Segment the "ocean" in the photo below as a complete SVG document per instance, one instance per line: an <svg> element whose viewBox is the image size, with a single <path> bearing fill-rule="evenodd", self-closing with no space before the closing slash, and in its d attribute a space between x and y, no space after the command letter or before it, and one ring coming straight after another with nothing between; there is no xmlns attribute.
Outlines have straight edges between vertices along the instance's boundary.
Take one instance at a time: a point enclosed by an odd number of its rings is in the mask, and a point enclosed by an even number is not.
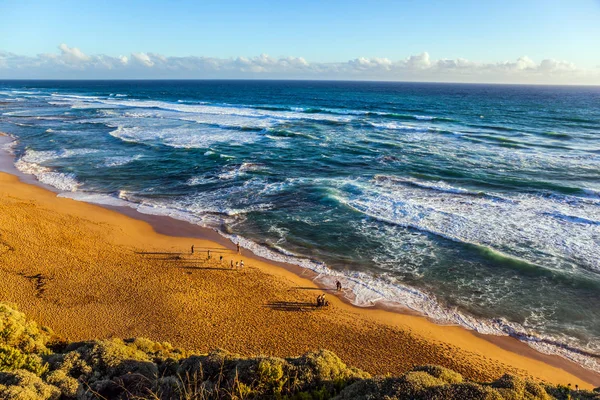
<svg viewBox="0 0 600 400"><path fill-rule="evenodd" d="M15 154L16 168L61 191L60 196L107 205L126 205L144 213L168 216L209 227L265 258L292 263L316 272L319 283L330 286L338 279L343 283L347 299L357 305L408 308L441 323L457 324L487 334L511 335L546 353L557 354L600 372L600 87L569 87L364 82L272 81L0 81L0 129L17 139L8 149Z"/></svg>

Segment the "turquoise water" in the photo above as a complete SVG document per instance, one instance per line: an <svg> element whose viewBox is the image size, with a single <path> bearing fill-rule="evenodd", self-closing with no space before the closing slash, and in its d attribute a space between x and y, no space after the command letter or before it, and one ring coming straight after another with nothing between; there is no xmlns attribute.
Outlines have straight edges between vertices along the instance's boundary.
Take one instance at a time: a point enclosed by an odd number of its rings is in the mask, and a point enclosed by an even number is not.
<svg viewBox="0 0 600 400"><path fill-rule="evenodd" d="M0 131L9 132L19 140L13 149L19 169L63 191L61 195L98 203L128 205L144 213L167 215L217 229L224 235L266 257L292 262L317 271L323 285L342 279L348 299L364 307L377 302L408 307L442 322L458 323L481 332L516 336L541 351L561 354L599 371L600 341L600 88L387 83L218 81L19 82L0 82Z"/></svg>

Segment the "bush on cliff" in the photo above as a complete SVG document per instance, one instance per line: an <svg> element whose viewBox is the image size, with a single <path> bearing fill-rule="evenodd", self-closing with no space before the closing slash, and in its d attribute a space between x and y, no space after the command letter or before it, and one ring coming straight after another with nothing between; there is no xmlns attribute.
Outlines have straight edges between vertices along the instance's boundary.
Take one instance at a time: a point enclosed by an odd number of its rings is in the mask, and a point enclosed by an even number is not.
<svg viewBox="0 0 600 400"><path fill-rule="evenodd" d="M160 343L141 338L127 340L113 339L68 343L57 341L50 330L40 327L13 307L0 303L0 399L36 400L41 399L247 399L259 398L308 400L315 399L478 399L492 400L521 399L600 399L600 393L585 391L574 391L566 387L545 386L511 375L505 375L490 383L465 382L460 374L442 367L429 365L417 367L399 377L370 377L367 373L346 365L338 356L326 350L311 352L296 358L257 357L249 358L218 350L203 355L191 354L174 348L167 343Z"/></svg>

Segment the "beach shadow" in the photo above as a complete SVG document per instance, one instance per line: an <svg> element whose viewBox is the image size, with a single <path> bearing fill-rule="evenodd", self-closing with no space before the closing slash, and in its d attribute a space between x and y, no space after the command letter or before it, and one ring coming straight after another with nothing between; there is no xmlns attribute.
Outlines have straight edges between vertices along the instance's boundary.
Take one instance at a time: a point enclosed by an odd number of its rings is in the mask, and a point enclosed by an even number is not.
<svg viewBox="0 0 600 400"><path fill-rule="evenodd" d="M223 248L217 247L196 247L195 245L194 249L195 253L200 253L205 252L210 249L211 253L235 253L236 251L232 249Z"/></svg>
<svg viewBox="0 0 600 400"><path fill-rule="evenodd" d="M45 287L48 281L53 279L40 273L34 275L29 276L22 273L18 273L18 275L22 276L27 279L34 284L36 293L36 297L42 298L45 292Z"/></svg>
<svg viewBox="0 0 600 400"><path fill-rule="evenodd" d="M136 251L135 254L146 255L191 255L191 253L189 252L144 252Z"/></svg>
<svg viewBox="0 0 600 400"><path fill-rule="evenodd" d="M311 302L295 302L279 301L274 302L270 302L264 306L273 310L280 311L305 312L313 311L317 309L316 304Z"/></svg>
<svg viewBox="0 0 600 400"><path fill-rule="evenodd" d="M213 261L205 259L197 258L199 259L177 259L168 258L160 260L175 264L174 267L181 266L182 268L188 265L196 265L204 263L217 264L213 267L226 270L232 269L229 264L224 262L220 263L217 261Z"/></svg>
<svg viewBox="0 0 600 400"><path fill-rule="evenodd" d="M192 266L179 266L178 268L190 270L210 270L229 271L235 271L235 269L220 267L212 267Z"/></svg>
<svg viewBox="0 0 600 400"><path fill-rule="evenodd" d="M289 290L311 290L322 291L326 291L333 292L338 290L334 288L325 288L327 289L316 287L301 287L297 286L299 287L293 287Z"/></svg>

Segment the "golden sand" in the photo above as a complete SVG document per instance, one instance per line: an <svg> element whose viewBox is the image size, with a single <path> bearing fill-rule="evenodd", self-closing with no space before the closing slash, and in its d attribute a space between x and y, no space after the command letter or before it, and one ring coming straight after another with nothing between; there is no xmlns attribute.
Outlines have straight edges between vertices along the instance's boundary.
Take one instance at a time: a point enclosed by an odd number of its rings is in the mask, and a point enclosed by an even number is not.
<svg viewBox="0 0 600 400"><path fill-rule="evenodd" d="M346 362L374 374L401 373L416 365L433 363L454 369L468 378L483 380L495 379L507 371L555 383L571 383L587 388L600 385L600 376L557 357L540 355L512 338L495 338L495 343L462 328L436 325L421 317L378 310L353 307L328 293L329 307L320 309L313 306L316 296L322 292L311 280L296 275L283 268L244 256L211 241L167 236L156 233L149 224L101 207L58 197L52 192L19 182L17 177L0 172L0 300L14 303L32 318L50 327L58 334L71 340L116 337L127 338L141 336L201 352L221 348L244 355L290 356L321 348L332 350ZM232 270L229 263L241 260L246 264L244 269ZM206 260L208 248L212 249L211 260ZM190 254L191 243L195 245L195 255Z"/></svg>

